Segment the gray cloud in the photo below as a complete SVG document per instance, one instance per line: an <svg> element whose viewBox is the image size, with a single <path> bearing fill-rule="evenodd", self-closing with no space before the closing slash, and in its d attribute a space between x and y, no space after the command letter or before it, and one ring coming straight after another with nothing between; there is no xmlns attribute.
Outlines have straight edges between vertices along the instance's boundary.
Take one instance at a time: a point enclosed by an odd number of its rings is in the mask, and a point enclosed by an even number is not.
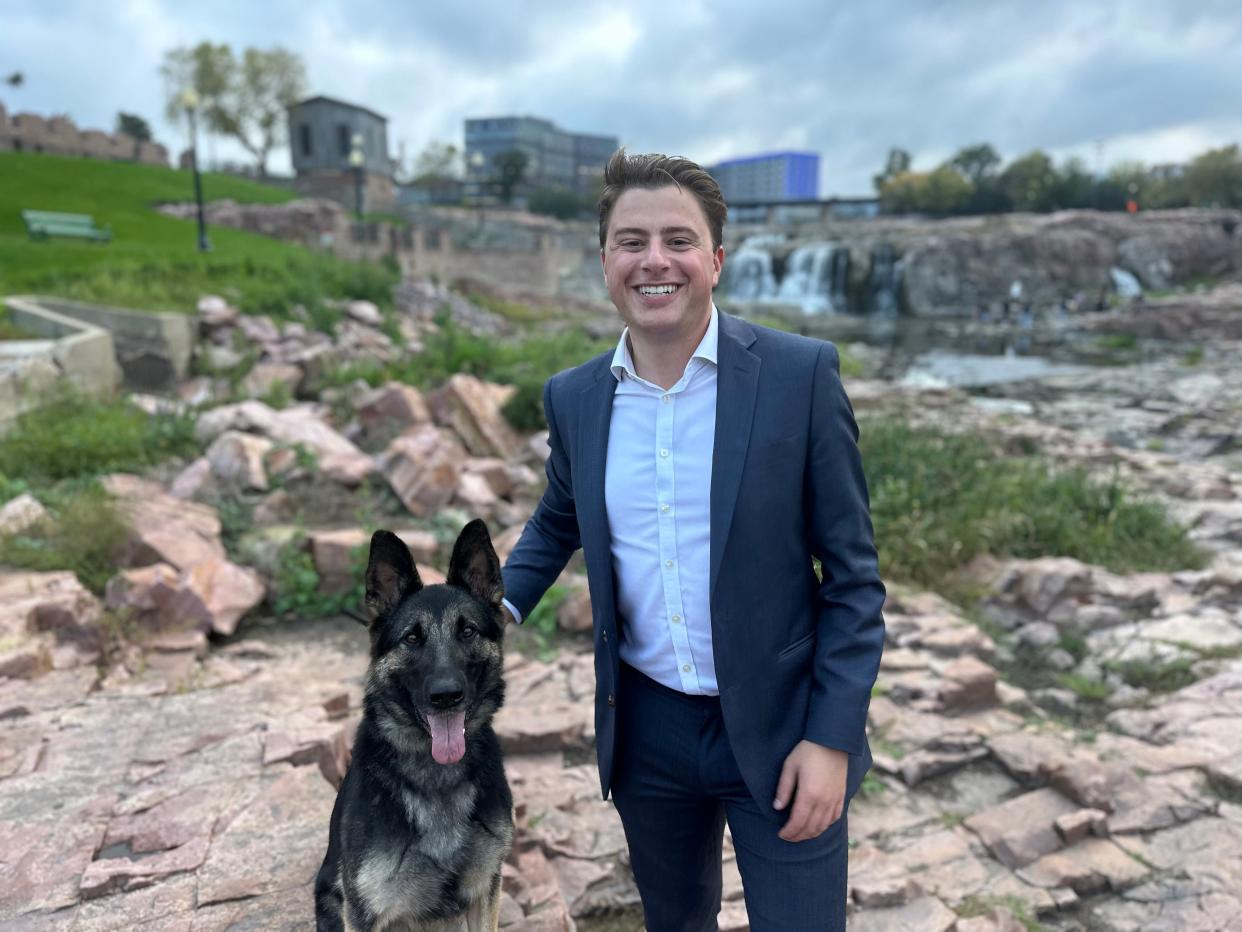
<svg viewBox="0 0 1242 932"><path fill-rule="evenodd" d="M930 167L963 145L988 140L1009 157L1041 146L1058 154L1083 153L1103 139L1108 160L1186 158L1199 148L1242 139L1235 51L1242 46L1242 10L1233 2L1018 0L883 0L827 5L820 0L655 2L511 3L468 0L446 3L215 0L211 3L134 0L81 2L4 5L0 71L23 70L28 85L0 97L9 109L69 113L83 125L110 126L118 109L143 112L173 149L181 145L181 130L163 124L158 68L164 49L205 39L265 47L280 44L304 54L315 91L359 101L391 117L391 145L404 141L411 155L432 139L460 141L462 118L511 112L543 115L572 130L617 134L631 149L677 152L707 161L780 147L820 151L824 193L869 193L871 177L893 144L912 151L917 167ZM226 143L215 142L220 157L241 155Z"/></svg>

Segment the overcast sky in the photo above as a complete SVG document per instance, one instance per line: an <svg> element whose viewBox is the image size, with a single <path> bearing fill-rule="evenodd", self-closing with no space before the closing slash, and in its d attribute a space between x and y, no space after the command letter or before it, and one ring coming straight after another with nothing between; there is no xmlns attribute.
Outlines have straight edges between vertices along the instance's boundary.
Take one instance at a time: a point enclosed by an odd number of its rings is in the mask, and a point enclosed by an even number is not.
<svg viewBox="0 0 1242 932"><path fill-rule="evenodd" d="M240 48L283 46L299 53L307 65L311 91L363 104L388 117L390 149L412 155L433 139L461 144L463 118L515 114L543 116L572 131L614 134L633 151L664 151L704 162L780 149L810 150L821 155L821 194L867 195L890 146L909 149L918 168L931 168L965 144L990 141L1006 159L1036 148L1085 158L1090 168L1126 160L1158 163L1183 160L1207 148L1242 140L1242 4L1235 0L836 0L711 0L632 0L628 3L451 0L447 2L295 0L0 0L0 76L21 70L26 82L19 90L0 85L0 99L10 112L67 113L82 127L111 129L118 109L143 114L174 153L184 146L185 130L165 122L158 68L166 50L207 39ZM204 154L240 159L240 149L217 141ZM271 159L271 170L288 171L286 150Z"/></svg>

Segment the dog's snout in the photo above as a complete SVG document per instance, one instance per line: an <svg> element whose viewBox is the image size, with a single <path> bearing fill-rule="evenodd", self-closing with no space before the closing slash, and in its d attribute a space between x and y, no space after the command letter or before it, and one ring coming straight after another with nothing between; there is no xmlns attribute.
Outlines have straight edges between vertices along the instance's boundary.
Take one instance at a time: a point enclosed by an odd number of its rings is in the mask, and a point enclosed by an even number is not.
<svg viewBox="0 0 1242 932"><path fill-rule="evenodd" d="M463 685L455 679L449 678L440 678L429 683L429 700L432 706L437 709L449 709L460 703L464 696Z"/></svg>

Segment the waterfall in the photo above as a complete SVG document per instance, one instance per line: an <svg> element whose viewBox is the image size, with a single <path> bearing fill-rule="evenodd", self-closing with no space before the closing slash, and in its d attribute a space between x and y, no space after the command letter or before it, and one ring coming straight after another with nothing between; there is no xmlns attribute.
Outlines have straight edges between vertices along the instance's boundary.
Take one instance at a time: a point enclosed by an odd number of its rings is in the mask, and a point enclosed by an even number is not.
<svg viewBox="0 0 1242 932"><path fill-rule="evenodd" d="M769 252L745 242L738 250L729 257L726 267L728 274L727 294L731 300L749 302L767 301L773 299L777 294L777 286L772 266L772 258Z"/></svg>
<svg viewBox="0 0 1242 932"><path fill-rule="evenodd" d="M833 244L819 243L796 248L788 258L777 297L780 303L797 305L807 314L831 314L845 310L845 273L848 267L848 252Z"/></svg>
<svg viewBox="0 0 1242 932"><path fill-rule="evenodd" d="M1110 270L1110 276L1115 290L1123 300L1132 300L1142 295L1142 287L1137 277L1127 270L1113 266Z"/></svg>
<svg viewBox="0 0 1242 932"><path fill-rule="evenodd" d="M871 257L871 266L868 277L869 312L894 317L899 311L899 292L901 272L901 263L897 258L896 251L891 244L883 243L873 250Z"/></svg>

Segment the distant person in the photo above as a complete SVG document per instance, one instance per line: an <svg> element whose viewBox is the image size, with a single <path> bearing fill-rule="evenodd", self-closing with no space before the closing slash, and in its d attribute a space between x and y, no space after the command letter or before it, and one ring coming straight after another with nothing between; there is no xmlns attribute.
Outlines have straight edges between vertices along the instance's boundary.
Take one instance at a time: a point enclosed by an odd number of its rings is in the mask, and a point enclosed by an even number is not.
<svg viewBox="0 0 1242 932"><path fill-rule="evenodd" d="M840 379L838 351L831 344L758 326L718 311L711 298L726 256L721 244L726 207L716 180L689 159L621 152L609 159L600 202L600 242L605 284L626 328L614 349L548 380L543 398L549 429L546 491L503 570L506 605L515 621L530 613L579 547L585 558L593 612L596 683L596 744L602 791L616 802L649 932L715 932L722 893L722 837L726 820L731 830L752 930L844 931L847 894L847 805L871 762L864 726L884 640L881 585L854 418Z"/></svg>
<svg viewBox="0 0 1242 932"><path fill-rule="evenodd" d="M1103 313L1108 311L1108 291L1107 287L1102 287L1099 292L1097 300L1095 304L1095 311L1098 313Z"/></svg>

